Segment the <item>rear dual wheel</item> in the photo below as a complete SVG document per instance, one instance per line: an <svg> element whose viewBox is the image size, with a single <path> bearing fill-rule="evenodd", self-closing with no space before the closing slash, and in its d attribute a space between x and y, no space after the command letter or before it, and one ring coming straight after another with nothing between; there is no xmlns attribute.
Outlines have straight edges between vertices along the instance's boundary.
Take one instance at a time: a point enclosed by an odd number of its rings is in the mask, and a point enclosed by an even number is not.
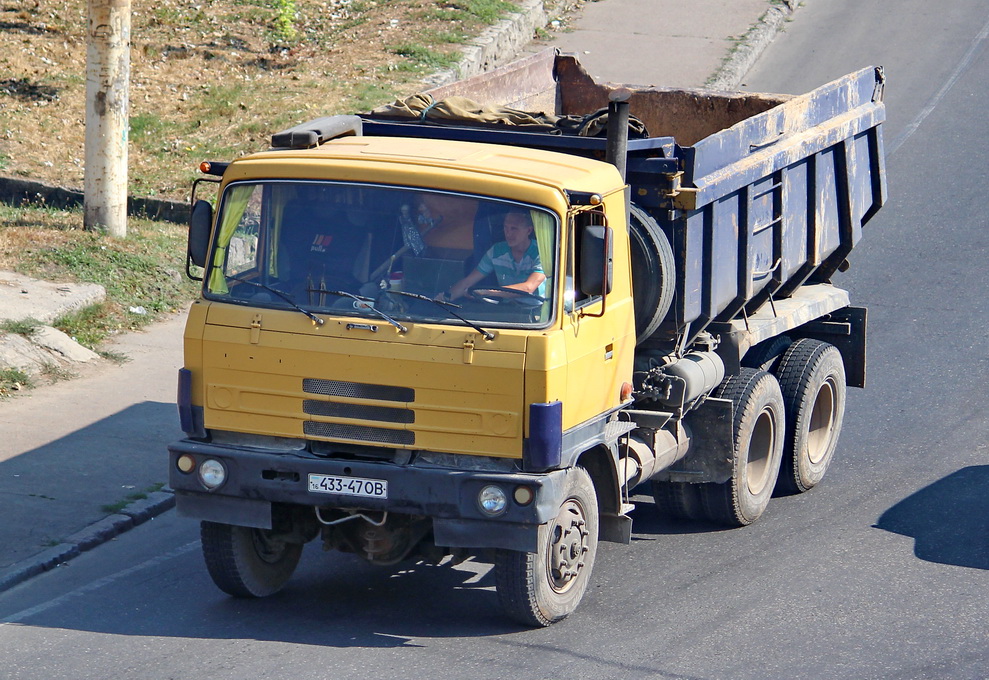
<svg viewBox="0 0 989 680"><path fill-rule="evenodd" d="M800 493L816 486L823 478L833 458L842 425L845 405L846 388L844 367L840 352L833 345L814 339L806 338L795 341L781 356L775 369L781 386L788 421L782 465L776 491L784 493Z"/></svg>
<svg viewBox="0 0 989 680"><path fill-rule="evenodd" d="M783 398L778 381L774 376L762 370L743 367L739 374L727 378L714 395L733 402L731 478L723 483L692 484L676 482L654 483L653 495L659 509L675 517L710 521L730 526L744 526L752 523L762 515L771 499L779 472L783 449L785 423Z"/></svg>
<svg viewBox="0 0 989 680"><path fill-rule="evenodd" d="M732 479L722 484L706 484L701 497L706 513L711 520L731 526L745 526L757 520L764 512L771 498L778 477L783 450L785 423L783 398L778 381L773 375L757 369L743 368L738 375L727 378L718 389L717 396L733 401L733 424Z"/></svg>

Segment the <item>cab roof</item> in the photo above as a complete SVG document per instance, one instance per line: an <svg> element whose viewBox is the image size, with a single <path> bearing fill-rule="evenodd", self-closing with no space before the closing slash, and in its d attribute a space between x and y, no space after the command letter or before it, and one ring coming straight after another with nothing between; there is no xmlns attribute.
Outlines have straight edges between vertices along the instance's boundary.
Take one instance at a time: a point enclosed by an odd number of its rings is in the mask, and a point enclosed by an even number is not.
<svg viewBox="0 0 989 680"><path fill-rule="evenodd" d="M347 136L333 139L317 147L305 149L275 149L246 156L239 161L262 160L269 163L280 159L299 161L317 161L321 160L348 161L361 160L388 163L409 164L518 178L556 187L562 190L595 192L608 191L624 184L614 166L605 162L574 155L523 147L454 140L428 139L400 137Z"/></svg>

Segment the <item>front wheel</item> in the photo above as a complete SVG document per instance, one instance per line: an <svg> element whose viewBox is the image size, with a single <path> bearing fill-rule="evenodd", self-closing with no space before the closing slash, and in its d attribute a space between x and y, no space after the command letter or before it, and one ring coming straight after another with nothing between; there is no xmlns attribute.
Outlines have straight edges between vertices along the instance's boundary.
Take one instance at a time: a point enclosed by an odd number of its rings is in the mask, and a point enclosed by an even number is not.
<svg viewBox="0 0 989 680"><path fill-rule="evenodd" d="M537 552L532 553L498 549L495 558L495 572L498 596L504 610L508 616L526 625L535 626L548 626L563 619L575 610L587 587L596 554L598 539L598 504L592 480L585 469L579 467L571 470L567 478L565 498L555 519L539 528Z"/></svg>
<svg viewBox="0 0 989 680"><path fill-rule="evenodd" d="M292 575L300 559L303 545L279 540L266 530L202 521L201 526L202 549L208 571L215 584L223 591L235 597L252 598L264 597L278 592Z"/></svg>

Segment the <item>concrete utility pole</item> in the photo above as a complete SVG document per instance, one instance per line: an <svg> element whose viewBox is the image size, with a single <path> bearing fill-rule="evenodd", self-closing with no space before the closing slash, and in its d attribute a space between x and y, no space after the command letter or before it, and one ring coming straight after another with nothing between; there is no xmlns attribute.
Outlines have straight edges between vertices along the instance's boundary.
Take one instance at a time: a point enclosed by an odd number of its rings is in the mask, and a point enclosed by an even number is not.
<svg viewBox="0 0 989 680"><path fill-rule="evenodd" d="M89 229L106 228L111 235L119 237L127 236L127 172L128 150L131 0L88 0L85 157L84 194L84 228Z"/></svg>

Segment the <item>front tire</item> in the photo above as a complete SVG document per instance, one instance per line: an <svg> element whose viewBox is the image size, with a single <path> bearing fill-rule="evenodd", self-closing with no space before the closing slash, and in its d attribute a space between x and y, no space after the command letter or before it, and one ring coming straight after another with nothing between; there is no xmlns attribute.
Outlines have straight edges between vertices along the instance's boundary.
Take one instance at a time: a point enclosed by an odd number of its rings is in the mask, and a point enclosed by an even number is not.
<svg viewBox="0 0 989 680"><path fill-rule="evenodd" d="M719 388L717 396L733 401L733 424L732 479L722 484L711 483L702 485L701 498L708 516L712 521L729 526L746 526L757 520L764 512L771 498L778 477L782 455L785 426L783 397L777 379L765 371L743 367L738 375L728 377Z"/></svg>
<svg viewBox="0 0 989 680"><path fill-rule="evenodd" d="M823 478L833 458L842 425L845 406L846 382L843 362L839 350L832 345L818 340L806 338L795 341L782 355L775 372L780 382L787 416L787 430L782 464L776 491L784 494L805 492L818 484Z"/></svg>
<svg viewBox="0 0 989 680"><path fill-rule="evenodd" d="M586 590L595 558L598 541L598 503L592 480L585 469L578 467L568 473L565 496L555 520L539 527L538 550L534 553L505 550L495 551L495 570L497 592L503 609L507 615L523 624L531 626L548 626L565 618L575 610Z"/></svg>
<svg viewBox="0 0 989 680"><path fill-rule="evenodd" d="M266 597L279 591L292 575L300 559L303 545L299 543L290 543L273 538L270 531L252 528L202 521L201 526L202 549L208 571L215 584L223 591L235 597L250 598Z"/></svg>

